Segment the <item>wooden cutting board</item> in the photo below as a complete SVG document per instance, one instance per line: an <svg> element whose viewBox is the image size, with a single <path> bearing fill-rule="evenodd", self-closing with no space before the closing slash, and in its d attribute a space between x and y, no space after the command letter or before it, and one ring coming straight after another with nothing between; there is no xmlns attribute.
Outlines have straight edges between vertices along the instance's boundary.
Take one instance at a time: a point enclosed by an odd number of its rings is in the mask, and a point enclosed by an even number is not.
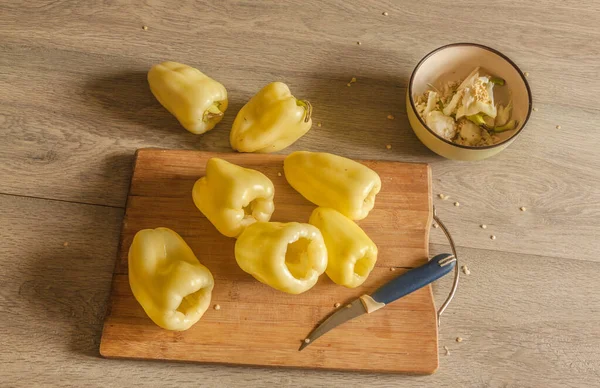
<svg viewBox="0 0 600 388"><path fill-rule="evenodd" d="M173 360L234 364L427 374L433 373L438 368L438 339L435 308L430 286L423 288L373 313L348 322L331 331L299 353L298 346L316 324L333 311L335 302L344 304L365 293L370 293L387 281L411 268L425 263L428 257L428 237L432 219L431 174L428 165L378 161L362 162L380 174L383 188L376 198L375 209L359 224L378 246L379 255L376 267L364 285L356 289L347 289L331 282L324 273L314 288L300 295L285 294L260 283L239 268L234 258L234 240L220 235L192 202L191 192L194 182L204 174L206 161L212 157L220 157L234 163L261 171L275 184L275 212L271 221L293 221L306 222L315 206L304 199L288 185L283 174L283 155L225 153L221 154L192 151L141 149L137 153L122 231L120 249L115 268L111 293L99 351L104 357ZM210 308L199 322L186 332L172 332L159 328L146 315L133 296L128 283L127 253L134 235L139 229L167 227L179 233L191 247L200 261L210 269L215 279L211 305L220 304L220 310Z"/></svg>

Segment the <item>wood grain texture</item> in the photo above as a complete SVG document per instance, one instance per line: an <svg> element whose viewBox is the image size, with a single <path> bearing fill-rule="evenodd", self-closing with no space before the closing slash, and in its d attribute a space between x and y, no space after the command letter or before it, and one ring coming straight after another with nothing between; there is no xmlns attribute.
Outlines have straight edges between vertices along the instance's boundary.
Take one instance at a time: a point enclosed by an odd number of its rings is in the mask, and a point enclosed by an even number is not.
<svg viewBox="0 0 600 388"><path fill-rule="evenodd" d="M397 1L221 1L88 1L0 1L0 194L0 231L0 340L2 344L0 386L17 386L257 386L564 387L599 386L598 323L598 245L600 205L600 160L595 153L600 137L597 130L600 58L600 3L567 1L501 1L485 4L485 14L493 15L494 23L472 20L473 2L428 0L415 4ZM463 276L456 303L450 306L440 332L441 344L451 347L451 355L441 358L437 374L423 378L146 362L101 360L96 353L135 149L145 147L177 148L229 152L227 133L237 109L264 84L274 80L286 81L296 95L310 99L315 106L315 122L323 123L283 153L301 149L332 151L354 158L426 162L432 165L434 192L452 196L449 201L434 200L438 210L454 234L462 260L478 268L469 278ZM405 87L412 68L423 55L442 44L472 40L501 50L528 72L536 110L523 133L506 151L490 160L476 163L452 162L436 157L420 144L410 129L404 111ZM144 79L150 65L169 58L196 66L227 85L232 104L221 125L200 138L185 132L153 98ZM457 345L453 337L468 332L472 338ZM431 241L444 244L443 235L435 232ZM448 289L433 288L439 301ZM352 76L359 80L350 88L345 86ZM64 248L63 241L79 241ZM74 202L102 205L96 208Z"/></svg>
<svg viewBox="0 0 600 388"><path fill-rule="evenodd" d="M431 375L438 367L437 321L430 287L425 287L373 315L362 316L335 329L302 352L297 350L301 342L314 327L334 310L334 303L347 304L365 293L369 294L408 268L424 264L428 258L429 232L431 221L431 175L428 165L373 161L362 162L379 174L382 184L374 209L359 224L378 246L379 253L375 269L361 287L350 289L338 286L323 275L314 288L300 295L290 295L261 284L238 267L233 256L235 240L221 235L194 205L191 194L194 183L205 174L206 162L213 157L219 157L236 164L260 171L272 180L275 188L275 212L270 220L280 222L307 222L310 214L316 207L291 188L282 173L284 157L279 155L219 153L149 149L144 149L137 152L121 237L121 249L116 263L111 295L100 346L101 355L109 357L172 360L268 366L280 366L361 371L400 372ZM134 236L140 230L159 227L171 228L183 237L202 263L210 269L215 279L211 303L221 305L221 311L209 309L198 323L184 332L166 331L153 324L133 296L128 281L127 254Z"/></svg>

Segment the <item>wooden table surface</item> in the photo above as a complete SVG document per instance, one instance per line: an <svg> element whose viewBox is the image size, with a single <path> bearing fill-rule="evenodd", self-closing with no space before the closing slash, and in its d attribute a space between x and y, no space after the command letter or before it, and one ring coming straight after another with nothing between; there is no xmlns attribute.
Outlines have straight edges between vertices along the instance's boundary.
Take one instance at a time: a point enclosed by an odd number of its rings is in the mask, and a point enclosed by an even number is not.
<svg viewBox="0 0 600 388"><path fill-rule="evenodd" d="M260 2L238 1L6 1L0 2L0 386L68 386L344 387L355 386L392 387L600 387L600 158L597 154L600 83L600 3L567 1L499 1L490 6L459 0L451 2L349 1ZM135 149L148 147L229 151L228 131L236 112L261 86L276 79L288 83L296 96L309 99L314 105L314 121L323 123L287 150L333 151L354 158L428 162L432 165L435 194L445 193L450 200L433 200L459 246L460 260L471 268L442 321L440 370L433 376L418 377L101 359L97 351ZM459 41L474 41L500 49L528 73L536 110L522 135L503 153L487 161L471 163L447 161L431 153L417 139L409 127L404 104L407 80L418 59L437 46ZM222 124L203 137L187 133L152 97L144 77L151 64L170 59L193 65L227 85L231 105ZM440 230L432 231L432 252L448 250ZM445 279L433 287L439 302L445 295L451 279ZM358 81L350 87L345 86L353 76Z"/></svg>

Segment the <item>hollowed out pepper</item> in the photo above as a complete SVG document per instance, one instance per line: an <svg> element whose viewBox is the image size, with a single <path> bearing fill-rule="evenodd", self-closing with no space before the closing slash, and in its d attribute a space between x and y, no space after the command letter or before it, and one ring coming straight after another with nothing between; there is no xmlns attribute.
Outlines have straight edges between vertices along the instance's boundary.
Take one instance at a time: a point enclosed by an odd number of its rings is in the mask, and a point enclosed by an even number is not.
<svg viewBox="0 0 600 388"><path fill-rule="evenodd" d="M240 268L261 282L278 290L293 294L300 294L312 288L316 283L319 277L325 270L327 266L327 251L320 231L312 225L299 223L257 222L247 227L237 240L235 246L235 257Z"/></svg>
<svg viewBox="0 0 600 388"><path fill-rule="evenodd" d="M148 74L149 87L156 98L170 113L174 115L184 128L193 134L202 134L212 129L223 117L224 113L228 106L227 91L223 85L194 68L177 62L164 62L152 67Z"/></svg>
<svg viewBox="0 0 600 388"><path fill-rule="evenodd" d="M358 220L365 218L374 206L375 198L381 187L381 180L377 173L360 163L347 158L327 153L299 151L288 155L284 161L284 173L289 184L305 198L318 206L329 207L337 210L351 219Z"/></svg>
<svg viewBox="0 0 600 388"><path fill-rule="evenodd" d="M211 272L198 261L190 247L186 243L175 231L166 228L140 230L135 236L129 250L128 261L129 282L134 296L154 323L165 329L178 331L187 330L200 319L209 306L214 282Z"/></svg>
<svg viewBox="0 0 600 388"><path fill-rule="evenodd" d="M254 152L265 153L279 151L289 146L311 129L312 122L311 117L312 109L311 104L307 101L296 99L291 93L287 85L280 82L274 82L265 86L254 96L249 101L239 112L234 121L230 135L230 144L233 149L242 152Z"/></svg>
<svg viewBox="0 0 600 388"><path fill-rule="evenodd" d="M274 186L270 179L258 171L239 166L218 158L210 158L206 166L206 176L201 178L195 183L192 193L194 203L198 208L217 229L222 234L229 237L236 237L249 225L257 221L268 221L274 210L273 198L274 194Z"/></svg>
<svg viewBox="0 0 600 388"><path fill-rule="evenodd" d="M328 253L328 262L326 273L333 282L351 288L359 287L366 279L376 264L378 251L377 247L361 228L353 221L334 209L319 207L310 216L309 223L315 226L321 231Z"/></svg>

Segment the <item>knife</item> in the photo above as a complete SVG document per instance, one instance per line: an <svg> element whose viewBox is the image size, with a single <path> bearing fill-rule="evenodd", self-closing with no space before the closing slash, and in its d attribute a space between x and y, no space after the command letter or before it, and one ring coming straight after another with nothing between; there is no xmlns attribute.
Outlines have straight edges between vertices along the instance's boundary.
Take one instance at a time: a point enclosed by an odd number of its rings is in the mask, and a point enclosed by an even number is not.
<svg viewBox="0 0 600 388"><path fill-rule="evenodd" d="M382 286L370 295L363 295L349 304L341 307L313 330L304 340L299 349L299 352L312 343L318 338L334 328L346 322L364 314L369 314L374 312L388 304L427 285L449 273L455 268L457 259L454 254L439 254L423 265L413 269L395 278Z"/></svg>

